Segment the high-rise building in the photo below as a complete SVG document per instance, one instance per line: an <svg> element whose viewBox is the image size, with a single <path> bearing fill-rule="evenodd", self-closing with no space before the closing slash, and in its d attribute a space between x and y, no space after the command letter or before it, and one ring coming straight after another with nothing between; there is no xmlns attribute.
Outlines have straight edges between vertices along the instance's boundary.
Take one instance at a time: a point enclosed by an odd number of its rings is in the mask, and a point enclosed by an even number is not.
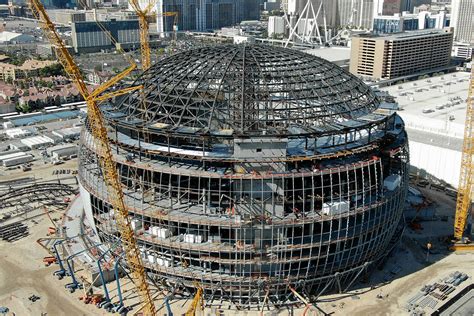
<svg viewBox="0 0 474 316"><path fill-rule="evenodd" d="M451 26L454 27L454 37L455 41L471 43L474 43L474 0L452 0L452 8L451 12L452 16L451 22Z"/></svg>
<svg viewBox="0 0 474 316"><path fill-rule="evenodd" d="M202 31L216 29L237 24L244 20L258 20L260 17L260 2L253 0L158 0L155 5L153 10L156 14L157 18L157 29L159 33L173 30L174 18L166 17L161 16L163 12L178 12L178 20L177 22L179 30L198 30ZM140 0L141 6L144 7L149 2L146 0Z"/></svg>
<svg viewBox="0 0 474 316"><path fill-rule="evenodd" d="M377 7L374 7L378 0L337 0L337 12L339 20L339 25L343 27L346 26L351 26L357 28L368 29L372 29L373 18Z"/></svg>
<svg viewBox="0 0 474 316"><path fill-rule="evenodd" d="M278 16L270 16L268 22L268 37L272 38L271 37L283 34L285 33L285 21L284 17Z"/></svg>
<svg viewBox="0 0 474 316"><path fill-rule="evenodd" d="M442 30L427 30L407 32L384 36L380 36L375 34L361 34L357 35L352 38L351 51L350 72L354 74L375 79L391 79L447 66L449 65L453 41L453 35L452 28L446 28Z"/></svg>

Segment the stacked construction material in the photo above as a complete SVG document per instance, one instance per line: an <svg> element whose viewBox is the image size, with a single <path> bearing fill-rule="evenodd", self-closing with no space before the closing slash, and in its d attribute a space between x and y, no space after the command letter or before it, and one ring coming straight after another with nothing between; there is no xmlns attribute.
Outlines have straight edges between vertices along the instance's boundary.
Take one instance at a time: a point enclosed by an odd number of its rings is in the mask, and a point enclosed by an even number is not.
<svg viewBox="0 0 474 316"><path fill-rule="evenodd" d="M6 225L0 227L0 237L1 239L6 241L11 242L18 240L28 235L28 226L22 223L15 223Z"/></svg>

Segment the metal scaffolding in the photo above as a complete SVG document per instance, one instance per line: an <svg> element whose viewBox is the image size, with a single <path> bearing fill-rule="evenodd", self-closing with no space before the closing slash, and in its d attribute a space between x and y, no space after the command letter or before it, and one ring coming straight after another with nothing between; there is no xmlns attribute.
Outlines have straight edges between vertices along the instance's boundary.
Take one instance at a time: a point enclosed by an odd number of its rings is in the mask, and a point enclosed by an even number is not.
<svg viewBox="0 0 474 316"><path fill-rule="evenodd" d="M362 81L327 61L294 50L256 45L225 45L195 49L171 56L143 73L135 84L143 85L143 91L121 98L101 108L108 123L109 138L124 189L125 200L147 271L159 284L175 293L191 296L198 280L207 304L218 304L224 300L238 308L261 309L265 306L282 306L302 302L295 292L309 299L331 291L344 291L375 262L384 257L396 238L408 183L408 144L403 122L399 116L377 111L380 101ZM115 242L118 238L115 217L98 163L95 140L87 127L81 137L79 176L82 196L90 206L89 212L103 241Z"/></svg>

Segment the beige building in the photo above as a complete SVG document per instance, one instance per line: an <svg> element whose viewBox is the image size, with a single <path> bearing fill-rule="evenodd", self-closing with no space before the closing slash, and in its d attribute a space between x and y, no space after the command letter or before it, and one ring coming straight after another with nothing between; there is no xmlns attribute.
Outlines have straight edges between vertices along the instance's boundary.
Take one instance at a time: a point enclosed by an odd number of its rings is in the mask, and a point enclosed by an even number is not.
<svg viewBox="0 0 474 316"><path fill-rule="evenodd" d="M50 66L57 63L56 61L48 61L30 60L26 60L21 66L11 65L13 64L4 63L0 62L0 81L6 81L9 77L13 80L22 79L29 77L35 77L39 75L39 70L45 67Z"/></svg>
<svg viewBox="0 0 474 316"><path fill-rule="evenodd" d="M352 38L350 69L351 73L364 77L375 79L390 79L418 73L447 66L450 62L450 58L453 41L453 32L452 28L446 28L441 30L415 31L393 34L384 36L380 36L372 34L363 34L357 35Z"/></svg>

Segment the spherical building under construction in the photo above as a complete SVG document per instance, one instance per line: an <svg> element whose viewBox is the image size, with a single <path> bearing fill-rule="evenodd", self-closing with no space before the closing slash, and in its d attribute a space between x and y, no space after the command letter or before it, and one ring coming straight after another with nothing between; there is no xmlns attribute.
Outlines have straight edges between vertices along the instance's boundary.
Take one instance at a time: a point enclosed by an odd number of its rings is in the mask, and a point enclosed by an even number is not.
<svg viewBox="0 0 474 316"><path fill-rule="evenodd" d="M241 308L249 308L265 304L280 306L298 301L294 291L304 296L318 295L332 291L344 291L374 263L384 257L398 238L408 179L408 147L403 122L398 115L377 110L381 102L362 81L330 62L295 50L259 45L223 45L195 49L179 53L161 61L142 74L135 84L142 84L144 89L103 107L103 113L109 127L109 135L132 222L147 270L156 283L177 293L192 295L197 283L203 288L206 303L227 301ZM81 138L79 177L86 214L103 241L113 241L119 237L100 170L93 138L86 127Z"/></svg>

